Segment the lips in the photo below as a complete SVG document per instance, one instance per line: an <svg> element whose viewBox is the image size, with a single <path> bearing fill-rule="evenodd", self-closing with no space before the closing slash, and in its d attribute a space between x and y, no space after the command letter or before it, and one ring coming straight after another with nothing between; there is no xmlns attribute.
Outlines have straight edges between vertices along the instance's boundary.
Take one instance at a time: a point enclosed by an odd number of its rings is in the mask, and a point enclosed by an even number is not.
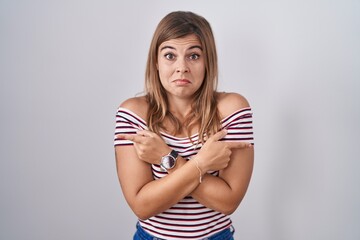
<svg viewBox="0 0 360 240"><path fill-rule="evenodd" d="M191 83L191 81L187 79L177 79L173 81L176 85L186 85Z"/></svg>

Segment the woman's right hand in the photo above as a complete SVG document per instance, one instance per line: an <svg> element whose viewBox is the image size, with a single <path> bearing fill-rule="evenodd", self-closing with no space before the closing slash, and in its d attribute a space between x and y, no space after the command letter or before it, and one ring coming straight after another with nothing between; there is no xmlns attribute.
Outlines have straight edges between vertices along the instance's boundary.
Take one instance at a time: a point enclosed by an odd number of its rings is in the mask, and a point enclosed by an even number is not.
<svg viewBox="0 0 360 240"><path fill-rule="evenodd" d="M202 147L196 156L192 157L197 159L199 167L202 171L204 173L208 171L215 171L224 169L228 166L230 159L231 154L233 149L238 148L236 149L247 148L252 147L252 145L248 143L244 142L231 142L219 141L227 135L227 130L223 129L210 137L209 138Z"/></svg>
<svg viewBox="0 0 360 240"><path fill-rule="evenodd" d="M116 135L116 138L121 139L125 139L133 142L137 154L139 159L150 164L159 164L162 157L170 152L171 150L170 148L160 136L155 133L148 130L140 130L135 134L120 134Z"/></svg>

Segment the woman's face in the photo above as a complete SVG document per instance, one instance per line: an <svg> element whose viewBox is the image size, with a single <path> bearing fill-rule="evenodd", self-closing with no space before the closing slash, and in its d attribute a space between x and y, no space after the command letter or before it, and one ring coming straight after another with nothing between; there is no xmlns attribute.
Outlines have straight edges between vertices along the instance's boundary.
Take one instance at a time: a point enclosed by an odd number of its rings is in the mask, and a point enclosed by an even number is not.
<svg viewBox="0 0 360 240"><path fill-rule="evenodd" d="M158 69L161 83L167 92L168 97L191 98L195 92L199 89L204 80L205 70L205 61L201 44L196 35L192 34L182 38L172 39L164 42L159 46L158 51L157 67Z"/></svg>

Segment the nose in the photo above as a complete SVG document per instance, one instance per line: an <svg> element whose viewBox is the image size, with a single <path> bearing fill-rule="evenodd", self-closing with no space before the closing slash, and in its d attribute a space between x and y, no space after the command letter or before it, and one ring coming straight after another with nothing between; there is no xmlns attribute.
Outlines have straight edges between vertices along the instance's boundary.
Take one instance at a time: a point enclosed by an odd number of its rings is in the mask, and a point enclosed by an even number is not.
<svg viewBox="0 0 360 240"><path fill-rule="evenodd" d="M179 59L177 63L176 72L181 73L186 73L190 71L188 65L187 67L187 63L185 59Z"/></svg>

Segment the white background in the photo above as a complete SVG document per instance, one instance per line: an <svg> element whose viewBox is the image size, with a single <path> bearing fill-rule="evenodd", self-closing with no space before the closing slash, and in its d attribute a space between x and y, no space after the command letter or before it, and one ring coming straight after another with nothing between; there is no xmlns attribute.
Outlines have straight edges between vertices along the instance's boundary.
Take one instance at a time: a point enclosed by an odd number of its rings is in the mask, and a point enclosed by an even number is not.
<svg viewBox="0 0 360 240"><path fill-rule="evenodd" d="M113 144L115 112L120 102L141 92L147 53L151 38L157 24L168 12L176 10L191 10L205 17L212 24L218 48L220 69L220 90L242 93L250 102L254 112L256 162L252 181L246 197L233 217L237 239L249 240L360 239L360 165L359 161L360 111L360 2L355 0L221 1L127 1L95 0L41 1L0 0L0 195L0 239L69 240L88 239L131 239L134 232L136 219L123 198L116 175Z"/></svg>

